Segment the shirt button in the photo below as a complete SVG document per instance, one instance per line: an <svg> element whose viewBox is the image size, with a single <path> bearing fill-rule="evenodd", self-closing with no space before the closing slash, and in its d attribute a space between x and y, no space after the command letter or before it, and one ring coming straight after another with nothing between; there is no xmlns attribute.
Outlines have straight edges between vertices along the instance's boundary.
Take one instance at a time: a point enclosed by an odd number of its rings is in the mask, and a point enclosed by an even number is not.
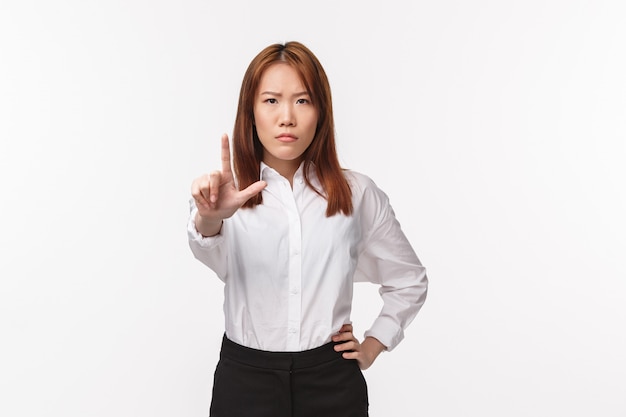
<svg viewBox="0 0 626 417"><path fill-rule="evenodd" d="M295 295L299 293L299 289L297 288L292 288L290 292L291 292L291 294Z"/></svg>
<svg viewBox="0 0 626 417"><path fill-rule="evenodd" d="M296 333L297 330L294 328L289 328L288 332L292 334Z"/></svg>

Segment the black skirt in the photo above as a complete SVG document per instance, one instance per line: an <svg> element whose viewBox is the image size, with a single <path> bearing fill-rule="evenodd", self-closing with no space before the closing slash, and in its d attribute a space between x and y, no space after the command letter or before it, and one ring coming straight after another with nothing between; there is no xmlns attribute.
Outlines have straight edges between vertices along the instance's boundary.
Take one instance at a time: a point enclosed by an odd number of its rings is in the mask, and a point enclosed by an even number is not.
<svg viewBox="0 0 626 417"><path fill-rule="evenodd" d="M356 361L342 358L342 353L334 350L332 342L317 348L300 352L271 352L258 350L242 346L231 341L224 336L219 360L215 372L212 398L209 417L368 417L368 398L366 381Z"/></svg>

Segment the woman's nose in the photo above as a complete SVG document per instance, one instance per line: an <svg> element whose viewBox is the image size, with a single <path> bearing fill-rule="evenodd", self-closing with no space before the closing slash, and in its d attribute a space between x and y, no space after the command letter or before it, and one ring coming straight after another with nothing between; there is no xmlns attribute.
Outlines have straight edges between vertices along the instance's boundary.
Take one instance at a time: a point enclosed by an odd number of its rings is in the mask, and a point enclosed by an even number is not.
<svg viewBox="0 0 626 417"><path fill-rule="evenodd" d="M292 106L288 105L284 105L281 112L280 119L280 126L294 126L295 124L295 117L294 112Z"/></svg>

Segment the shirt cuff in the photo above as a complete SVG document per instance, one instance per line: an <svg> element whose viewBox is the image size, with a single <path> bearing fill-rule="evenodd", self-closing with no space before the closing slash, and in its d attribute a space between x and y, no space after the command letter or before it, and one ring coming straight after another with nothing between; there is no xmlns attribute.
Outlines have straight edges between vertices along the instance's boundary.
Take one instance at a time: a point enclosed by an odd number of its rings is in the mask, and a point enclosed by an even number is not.
<svg viewBox="0 0 626 417"><path fill-rule="evenodd" d="M396 324L391 318L385 317L378 317L370 329L365 332L364 337L374 337L384 345L387 351L392 351L400 342L404 337L404 330Z"/></svg>

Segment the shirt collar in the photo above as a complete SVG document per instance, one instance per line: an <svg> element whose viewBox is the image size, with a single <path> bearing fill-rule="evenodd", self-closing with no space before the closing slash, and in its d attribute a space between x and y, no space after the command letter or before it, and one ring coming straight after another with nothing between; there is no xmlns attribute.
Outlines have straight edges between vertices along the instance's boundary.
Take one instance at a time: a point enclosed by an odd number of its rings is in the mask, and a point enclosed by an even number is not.
<svg viewBox="0 0 626 417"><path fill-rule="evenodd" d="M277 175L281 175L276 171L262 161L260 164L260 175L259 180L266 180L270 176ZM294 175L294 180L296 179L303 178L304 164L304 160L297 170ZM309 166L309 177L312 178L315 174L315 165L311 162Z"/></svg>

